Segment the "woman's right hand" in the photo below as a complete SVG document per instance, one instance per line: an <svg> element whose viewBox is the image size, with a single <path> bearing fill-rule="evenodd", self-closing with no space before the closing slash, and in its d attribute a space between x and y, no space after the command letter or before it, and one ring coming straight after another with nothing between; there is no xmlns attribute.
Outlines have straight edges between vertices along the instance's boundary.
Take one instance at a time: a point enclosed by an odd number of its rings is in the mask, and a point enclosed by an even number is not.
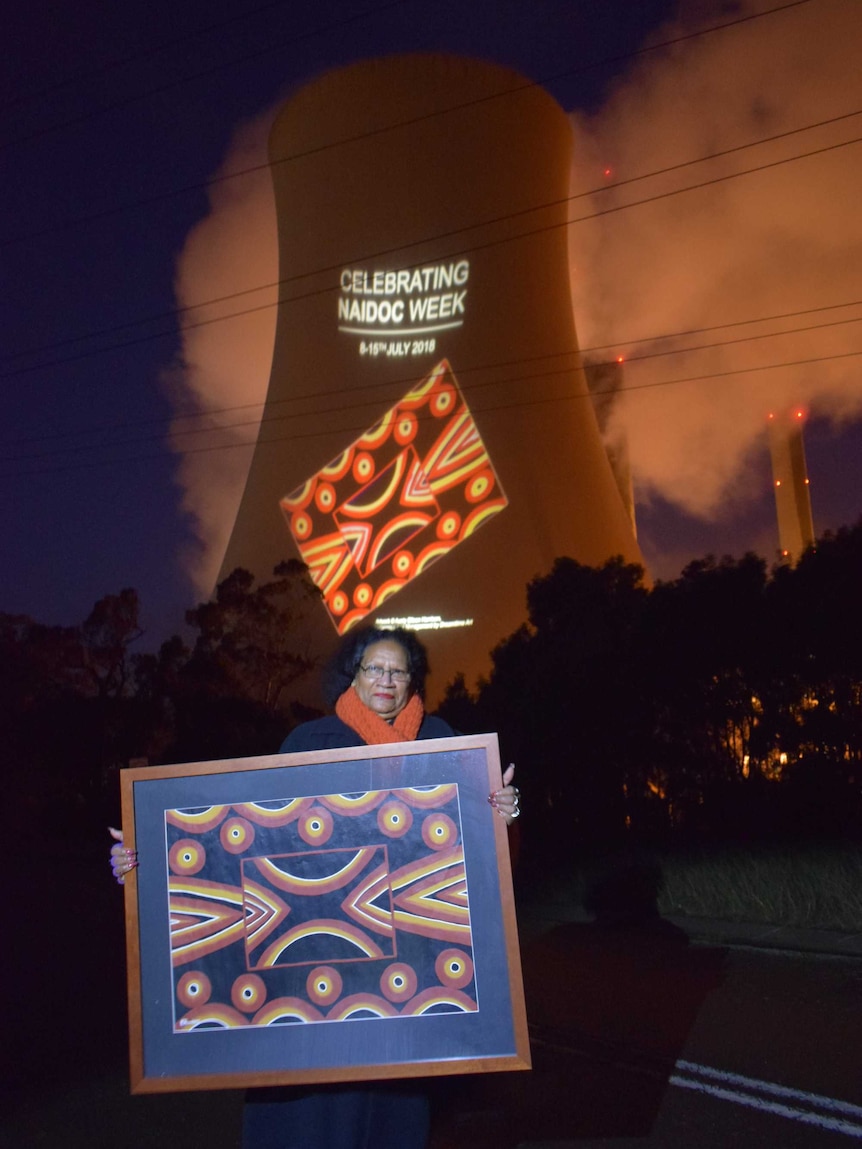
<svg viewBox="0 0 862 1149"><path fill-rule="evenodd" d="M115 842L111 849L111 861L112 871L116 880L120 884L124 884L126 874L138 865L137 852L123 845L123 832L109 826L109 831Z"/></svg>

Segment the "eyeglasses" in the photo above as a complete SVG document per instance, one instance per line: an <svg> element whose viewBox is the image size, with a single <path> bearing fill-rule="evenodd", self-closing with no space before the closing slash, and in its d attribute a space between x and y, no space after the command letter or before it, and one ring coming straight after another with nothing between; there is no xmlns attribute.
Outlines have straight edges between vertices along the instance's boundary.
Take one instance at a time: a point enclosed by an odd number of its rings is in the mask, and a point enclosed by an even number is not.
<svg viewBox="0 0 862 1149"><path fill-rule="evenodd" d="M397 683L407 683L411 677L410 671L398 668L393 669L371 664L366 666L360 664L360 668L367 678L373 681L378 681L388 674L392 682Z"/></svg>

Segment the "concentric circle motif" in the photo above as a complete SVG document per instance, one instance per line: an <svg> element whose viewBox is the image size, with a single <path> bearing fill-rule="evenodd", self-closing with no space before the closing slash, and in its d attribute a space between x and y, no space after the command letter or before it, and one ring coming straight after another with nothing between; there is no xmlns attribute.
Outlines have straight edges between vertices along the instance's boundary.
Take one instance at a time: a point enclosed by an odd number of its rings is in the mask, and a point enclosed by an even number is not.
<svg viewBox="0 0 862 1149"><path fill-rule="evenodd" d="M365 451L357 455L353 465L353 475L357 482L364 483L373 477L375 468L373 456Z"/></svg>
<svg viewBox="0 0 862 1149"><path fill-rule="evenodd" d="M184 876L196 874L204 867L206 860L206 852L201 843L192 839L179 839L171 848L169 854L169 864L172 871L176 874Z"/></svg>
<svg viewBox="0 0 862 1149"><path fill-rule="evenodd" d="M414 557L410 551L406 550L398 552L392 562L392 570L394 575L399 578L408 578L411 574L414 562Z"/></svg>
<svg viewBox="0 0 862 1149"><path fill-rule="evenodd" d="M315 502L320 511L326 513L330 513L335 509L336 497L334 487L329 483L321 483L318 487L315 496Z"/></svg>
<svg viewBox="0 0 862 1149"><path fill-rule="evenodd" d="M461 522L461 517L459 513L455 511L450 511L443 515L437 523L436 533L438 538L443 539L451 539L456 537L460 528Z"/></svg>
<svg viewBox="0 0 862 1149"><path fill-rule="evenodd" d="M291 529L296 539L303 540L309 537L312 533L313 523L310 515L303 511L293 514L291 521Z"/></svg>
<svg viewBox="0 0 862 1149"><path fill-rule="evenodd" d="M435 417L441 417L449 413L453 408L455 400L455 396L454 389L446 385L441 385L439 389L432 399L430 405L432 413Z"/></svg>
<svg viewBox="0 0 862 1149"><path fill-rule="evenodd" d="M473 503L478 503L488 495L493 488L494 484L494 476L490 470L485 469L472 477L467 483L464 490L464 495L468 502Z"/></svg>
<svg viewBox="0 0 862 1149"><path fill-rule="evenodd" d="M400 801L390 800L382 804L378 811L377 820L380 830L389 837L400 838L409 831L413 821L413 815L409 807Z"/></svg>
<svg viewBox="0 0 862 1149"><path fill-rule="evenodd" d="M312 498L316 481L316 476L304 482L301 486L282 498L280 502L281 507L286 511L296 511L304 509L308 505Z"/></svg>
<svg viewBox="0 0 862 1149"><path fill-rule="evenodd" d="M180 978L176 988L177 998L184 1006L189 1007L206 1004L210 999L212 988L210 980L205 973L198 971L189 971Z"/></svg>
<svg viewBox="0 0 862 1149"><path fill-rule="evenodd" d="M234 816L225 821L220 830L220 837L221 843L225 850L232 854L240 854L247 850L254 840L255 832L253 825L245 818Z"/></svg>
<svg viewBox="0 0 862 1149"><path fill-rule="evenodd" d="M443 813L435 813L427 817L422 824L422 834L423 840L431 849L444 849L455 845L458 837L458 830L453 820Z"/></svg>
<svg viewBox="0 0 862 1149"><path fill-rule="evenodd" d="M298 832L305 842L311 845L319 845L328 841L333 831L333 818L329 811L320 806L314 806L298 819Z"/></svg>
<svg viewBox="0 0 862 1149"><path fill-rule="evenodd" d="M350 611L339 620L337 628L339 634L345 634L354 626L360 622L367 616L368 611L364 609L358 608Z"/></svg>
<svg viewBox="0 0 862 1149"><path fill-rule="evenodd" d="M341 995L343 983L340 974L332 966L318 966L309 975L306 982L306 988L309 998L316 1004L325 1006L335 1002Z"/></svg>
<svg viewBox="0 0 862 1149"><path fill-rule="evenodd" d="M266 986L262 978L254 974L246 973L236 979L231 988L231 999L236 1009L245 1012L252 1012L257 1010L265 1003L267 994Z"/></svg>
<svg viewBox="0 0 862 1149"><path fill-rule="evenodd" d="M385 581L378 587L374 602L374 608L378 607L389 598L403 588L405 581L401 579L394 578Z"/></svg>
<svg viewBox="0 0 862 1149"><path fill-rule="evenodd" d="M473 978L473 962L469 955L460 949L451 948L443 951L439 954L435 962L435 971L440 983L448 988L457 989L464 988Z"/></svg>
<svg viewBox="0 0 862 1149"><path fill-rule="evenodd" d="M382 418L380 422L365 433L354 446L354 450L368 449L373 451L379 449L388 439L391 433L394 417L394 410L390 409Z"/></svg>
<svg viewBox="0 0 862 1149"><path fill-rule="evenodd" d="M409 443L416 436L418 425L416 417L413 413L406 412L399 417L395 427L394 436L397 442L402 445Z"/></svg>
<svg viewBox="0 0 862 1149"><path fill-rule="evenodd" d="M387 966L380 979L380 988L383 995L391 1002L403 1002L409 1000L416 992L418 984L418 979L413 967L400 961Z"/></svg>
<svg viewBox="0 0 862 1149"><path fill-rule="evenodd" d="M329 602L329 607L333 614L340 615L349 607L349 598L344 592L339 590L332 597Z"/></svg>
<svg viewBox="0 0 862 1149"><path fill-rule="evenodd" d="M353 461L354 447L349 447L341 455L328 466L321 468L320 474L327 480L336 482L345 476Z"/></svg>
<svg viewBox="0 0 862 1149"><path fill-rule="evenodd" d="M358 607L367 607L371 604L373 597L373 591L370 585L366 583L361 583L355 589L353 595L354 604Z"/></svg>

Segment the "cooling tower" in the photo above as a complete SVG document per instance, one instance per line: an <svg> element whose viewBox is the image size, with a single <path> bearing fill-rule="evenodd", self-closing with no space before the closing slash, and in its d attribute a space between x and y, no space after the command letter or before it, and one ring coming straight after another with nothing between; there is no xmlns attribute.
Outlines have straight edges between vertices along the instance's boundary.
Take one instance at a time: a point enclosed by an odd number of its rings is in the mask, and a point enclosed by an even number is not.
<svg viewBox="0 0 862 1149"><path fill-rule="evenodd" d="M243 565L265 580L284 557L302 556L322 592L318 621L327 646L358 621L401 619L422 630L431 655L435 693L459 670L471 678L489 668L489 650L526 620L525 586L562 554L596 565L615 555L643 561L599 436L580 361L571 309L566 237L571 135L566 115L545 91L505 68L450 56L417 55L372 60L326 74L300 90L280 111L270 135L270 156L278 219L281 288L271 378L260 434L221 574Z"/></svg>

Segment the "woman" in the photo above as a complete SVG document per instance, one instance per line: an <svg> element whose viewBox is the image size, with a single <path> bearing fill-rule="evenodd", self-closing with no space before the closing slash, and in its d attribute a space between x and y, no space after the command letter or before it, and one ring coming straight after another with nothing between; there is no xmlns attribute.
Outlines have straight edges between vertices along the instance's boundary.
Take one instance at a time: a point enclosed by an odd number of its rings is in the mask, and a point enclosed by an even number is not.
<svg viewBox="0 0 862 1149"><path fill-rule="evenodd" d="M423 699L428 666L425 649L412 633L403 629L387 630L371 627L349 632L328 668L324 684L327 702L334 707L334 715L304 723L291 732L280 748L282 753L455 736L453 729L442 719L425 714ZM244 1149L423 1149L428 1135L428 1100L411 1082L376 1085L251 1090L244 1110L243 1141ZM520 813L518 790L511 785L514 769L510 764L503 777L503 788L488 797L489 804L510 824ZM113 870L119 882L138 863L134 852L124 848L120 831L110 830L118 843L111 849Z"/></svg>

